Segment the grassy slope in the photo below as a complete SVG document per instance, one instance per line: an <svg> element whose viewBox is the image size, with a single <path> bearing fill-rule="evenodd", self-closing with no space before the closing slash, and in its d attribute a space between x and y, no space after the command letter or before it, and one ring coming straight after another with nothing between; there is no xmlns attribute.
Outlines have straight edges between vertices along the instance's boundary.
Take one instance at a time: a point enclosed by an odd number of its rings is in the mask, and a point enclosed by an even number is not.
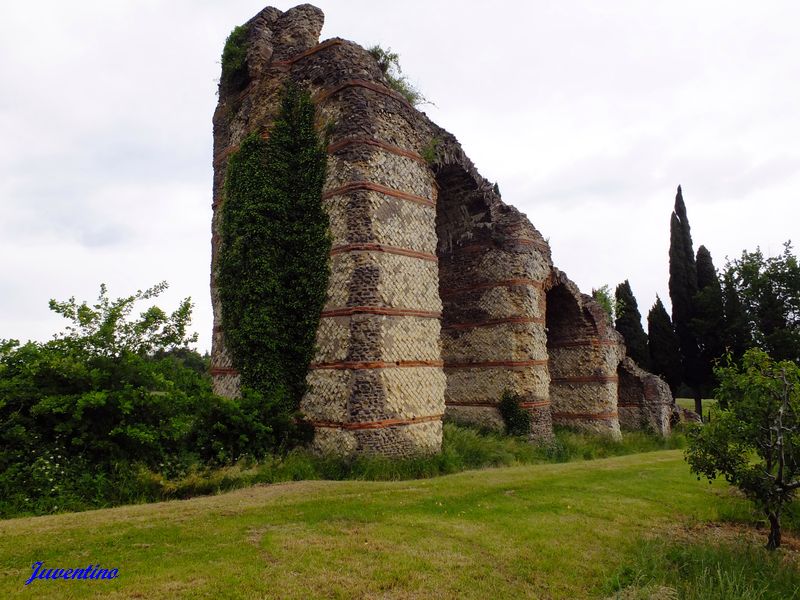
<svg viewBox="0 0 800 600"><path fill-rule="evenodd" d="M695 404L694 399L690 398L676 398L676 402L680 407L695 411ZM703 416L706 420L712 407L716 405L716 399L708 399L704 398L702 401L703 407Z"/></svg>
<svg viewBox="0 0 800 600"><path fill-rule="evenodd" d="M306 482L250 488L212 497L70 514L0 521L0 597L28 597L81 598L112 589L119 598L404 597L535 597L576 598L602 596L608 581L623 565L636 561L642 537L675 521L715 519L731 503L691 477L679 451L663 451L588 462L469 471L436 479L394 482ZM121 569L115 581L42 581L23 587L34 561L44 561L47 566L75 568L92 562Z"/></svg>

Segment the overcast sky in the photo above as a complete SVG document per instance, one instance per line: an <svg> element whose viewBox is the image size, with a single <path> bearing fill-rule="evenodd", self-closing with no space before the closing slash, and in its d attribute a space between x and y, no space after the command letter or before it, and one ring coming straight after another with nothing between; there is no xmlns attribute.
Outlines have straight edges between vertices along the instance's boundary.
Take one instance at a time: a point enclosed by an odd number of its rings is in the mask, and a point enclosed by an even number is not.
<svg viewBox="0 0 800 600"><path fill-rule="evenodd" d="M399 52L405 73L436 106L421 107L432 119L456 135L483 175L499 184L504 200L523 210L551 244L555 261L584 291L629 279L644 315L659 294L667 298L669 221L677 184L682 184L695 245L706 244L718 268L744 248L779 253L783 241L797 236L800 211L800 5L796 2L545 2L319 1L327 19L322 38L343 37L367 46L377 43ZM200 350L209 349L212 322L209 293L212 145L211 118L215 106L220 54L228 32L265 6L254 0L29 1L0 3L0 338L47 339L65 324L47 309L48 298L94 299L103 281L115 298L166 279L172 287L158 304L172 310L183 297L192 296ZM295 2L273 2L284 11Z"/></svg>

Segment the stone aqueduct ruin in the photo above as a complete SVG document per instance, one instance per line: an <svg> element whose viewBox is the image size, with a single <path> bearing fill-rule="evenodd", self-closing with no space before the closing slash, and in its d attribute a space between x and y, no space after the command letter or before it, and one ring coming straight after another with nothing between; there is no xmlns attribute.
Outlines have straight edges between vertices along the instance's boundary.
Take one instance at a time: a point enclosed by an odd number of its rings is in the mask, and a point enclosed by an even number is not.
<svg viewBox="0 0 800 600"><path fill-rule="evenodd" d="M626 358L621 336L610 325L602 309L552 264L549 244L521 212L502 201L489 182L481 176L455 139L388 87L374 58L360 45L338 38L318 43L324 17L320 9L305 4L284 12L268 6L247 23L247 84L240 92L221 90L214 122L214 165L211 290L215 321L212 355L212 373L216 392L235 397L240 379L226 347L215 275L227 158L250 132L268 132L278 108L280 91L288 80L310 91L322 123L334 124L323 201L329 215L333 244L328 297L318 329L316 354L308 374L309 389L300 408L315 427L314 447L321 452L403 455L440 450L443 416L501 428L497 406L504 391L516 393L532 418L531 438L547 438L556 424L618 436L620 427L668 432L672 401L667 385ZM436 160L429 163L423 156L436 140Z"/></svg>

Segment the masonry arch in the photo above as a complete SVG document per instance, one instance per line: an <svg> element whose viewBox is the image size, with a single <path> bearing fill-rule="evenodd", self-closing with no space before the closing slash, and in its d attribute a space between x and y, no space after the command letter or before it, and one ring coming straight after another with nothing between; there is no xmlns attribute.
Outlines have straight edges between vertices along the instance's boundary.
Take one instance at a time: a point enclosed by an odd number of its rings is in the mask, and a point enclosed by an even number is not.
<svg viewBox="0 0 800 600"><path fill-rule="evenodd" d="M438 193L436 207L437 254L439 267L439 290L443 308L441 330L442 356L446 378L445 405L449 417L499 429L504 427L497 407L504 393L514 394L532 417L531 436L542 439L553 434L549 411L542 289L542 278L550 264L543 265L534 237L519 227L520 213L508 211L489 182L472 174L469 169L459 164L445 164L435 171Z"/></svg>
<svg viewBox="0 0 800 600"><path fill-rule="evenodd" d="M619 362L618 341L612 336L607 338L608 329L601 315L595 313L601 309L588 298L581 295L576 286L567 281L558 281L546 292L546 314L548 369L550 377L549 392L554 424L579 429L619 435L617 408L617 367Z"/></svg>

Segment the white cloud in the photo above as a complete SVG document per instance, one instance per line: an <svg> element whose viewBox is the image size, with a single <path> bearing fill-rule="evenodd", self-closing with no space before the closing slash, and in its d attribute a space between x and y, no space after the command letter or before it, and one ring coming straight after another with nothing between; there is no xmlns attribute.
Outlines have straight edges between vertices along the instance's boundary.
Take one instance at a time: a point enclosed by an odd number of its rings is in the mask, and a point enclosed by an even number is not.
<svg viewBox="0 0 800 600"><path fill-rule="evenodd" d="M459 2L402 2L319 1L327 17L323 37L341 36L368 45L378 42L399 52L406 72L436 104L423 110L458 137L483 174L500 185L505 200L521 208L551 242L557 262L586 290L629 278L644 313L658 294L667 297L668 222L676 185L682 183L696 246L706 243L720 267L725 258L757 245L778 252L782 241L796 235L800 208L800 112L800 39L796 34L800 6L787 1L758 6L735 2ZM172 284L165 308L190 294L197 303L195 318L203 349L209 346L211 323L208 284L210 253L211 125L221 49L228 31L263 8L261 1L83 1L4 4L0 8L0 183L0 252L0 337L46 338L60 325L46 311L49 297L95 298L100 281L110 284L112 294L123 295L166 278ZM276 2L282 10L294 3Z"/></svg>

